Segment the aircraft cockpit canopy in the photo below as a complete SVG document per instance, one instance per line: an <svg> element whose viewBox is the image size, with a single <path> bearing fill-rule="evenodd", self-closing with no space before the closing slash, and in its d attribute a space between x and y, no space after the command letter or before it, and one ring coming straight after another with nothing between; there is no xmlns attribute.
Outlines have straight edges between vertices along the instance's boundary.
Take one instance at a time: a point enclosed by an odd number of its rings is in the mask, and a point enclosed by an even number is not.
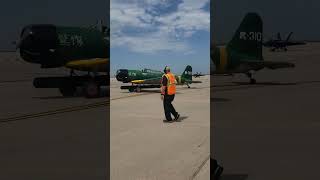
<svg viewBox="0 0 320 180"><path fill-rule="evenodd" d="M150 69L144 69L143 68L142 73L161 73L161 71L158 71Z"/></svg>

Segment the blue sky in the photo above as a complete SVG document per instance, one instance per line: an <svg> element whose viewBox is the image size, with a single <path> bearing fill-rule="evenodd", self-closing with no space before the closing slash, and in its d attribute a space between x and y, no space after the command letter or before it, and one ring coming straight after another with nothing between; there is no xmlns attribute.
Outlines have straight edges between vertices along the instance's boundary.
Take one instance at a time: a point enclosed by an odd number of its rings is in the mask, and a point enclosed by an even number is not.
<svg viewBox="0 0 320 180"><path fill-rule="evenodd" d="M175 73L182 73L186 65L192 65L194 72L208 73L210 66L210 7L209 0L116 0L111 0L110 22L111 24L111 71L112 76L116 70L122 68L135 69L150 68L158 70L162 70L168 64Z"/></svg>

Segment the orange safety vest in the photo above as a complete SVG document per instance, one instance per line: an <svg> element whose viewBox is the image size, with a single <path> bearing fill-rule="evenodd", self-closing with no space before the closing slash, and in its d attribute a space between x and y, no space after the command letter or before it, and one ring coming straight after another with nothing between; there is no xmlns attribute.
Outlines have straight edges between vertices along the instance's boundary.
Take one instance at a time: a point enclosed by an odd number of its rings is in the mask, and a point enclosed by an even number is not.
<svg viewBox="0 0 320 180"><path fill-rule="evenodd" d="M168 74L165 74L162 76L166 76L167 80L167 94L170 95L174 95L176 92L176 80L174 74L170 73L166 73ZM166 92L162 92L163 94Z"/></svg>

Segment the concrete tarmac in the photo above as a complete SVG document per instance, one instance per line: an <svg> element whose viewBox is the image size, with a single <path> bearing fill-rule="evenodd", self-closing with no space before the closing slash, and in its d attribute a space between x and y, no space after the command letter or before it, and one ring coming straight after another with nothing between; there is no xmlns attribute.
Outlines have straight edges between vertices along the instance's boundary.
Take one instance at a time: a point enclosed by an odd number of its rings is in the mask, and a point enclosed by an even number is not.
<svg viewBox="0 0 320 180"><path fill-rule="evenodd" d="M272 70L264 70L257 72L254 76L258 83L255 85L247 85L248 79L243 75L238 75L234 77L213 77L212 101L211 111L213 114L213 119L211 132L213 135L211 142L214 148L214 155L225 168L224 175L222 180L226 180L230 179L235 180L247 179L258 180L279 180L288 179L292 180L309 179L320 179L319 169L320 155L320 115L319 111L320 103L320 43L310 43L305 46L301 46L289 47L289 52L274 52L264 49L264 56L265 60L274 61L286 61L296 63L296 68L292 69Z"/></svg>
<svg viewBox="0 0 320 180"><path fill-rule="evenodd" d="M181 114L181 122L167 123L162 122L165 118L159 89L147 89L140 93L130 93L126 90L120 90L121 83L117 83L115 79L111 79L111 152L111 179L124 180L155 180L164 179L168 180L205 179L209 179L210 159L209 160L210 146L210 101L208 97L210 92L209 77L207 76L195 79L204 82L201 84L192 84L190 90L186 86L178 87L176 96L173 104L178 112Z"/></svg>
<svg viewBox="0 0 320 180"><path fill-rule="evenodd" d="M109 128L107 125L109 117L107 110L109 103L107 96L95 99L88 99L81 96L69 98L62 97L57 89L35 89L32 85L32 81L34 77L47 76L66 75L68 70L60 69L56 69L46 70L40 69L38 65L26 63L21 60L17 60L15 53L0 53L0 101L1 99L0 111L0 179L10 180L27 179L25 180L62 179L68 180L71 179L94 179L105 180L107 175L107 156L109 149L107 140Z"/></svg>
<svg viewBox="0 0 320 180"><path fill-rule="evenodd" d="M1 101L0 110L0 179L14 180L19 179L69 179L105 179L109 176L107 172L107 164L111 163L111 179L123 180L136 179L196 179L200 180L209 178L209 149L210 137L209 87L209 77L199 78L205 83L192 85L191 90L184 87L179 88L175 102L175 106L182 116L182 121L169 124L163 122L164 117L162 103L160 99L158 90L148 90L139 94L129 93L120 89L118 84L113 81L111 85L111 101L108 101L109 97L104 96L108 90L103 90L102 97L95 99L88 99L81 96L80 91L76 97L68 98L62 97L57 89L35 89L32 84L33 78L47 76L57 76L69 74L67 69L42 69L37 65L28 63L16 58L15 53L0 53L0 97ZM111 103L111 122L110 121L108 109ZM107 159L111 150L111 161ZM111 143L109 144L109 133L111 137ZM107 125L111 123L111 127Z"/></svg>

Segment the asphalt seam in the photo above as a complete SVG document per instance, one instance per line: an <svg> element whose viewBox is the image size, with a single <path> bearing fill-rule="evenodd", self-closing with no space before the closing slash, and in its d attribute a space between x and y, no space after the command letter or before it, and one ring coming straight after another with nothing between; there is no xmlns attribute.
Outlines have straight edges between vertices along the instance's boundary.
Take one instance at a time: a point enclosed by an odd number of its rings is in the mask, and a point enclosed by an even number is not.
<svg viewBox="0 0 320 180"><path fill-rule="evenodd" d="M208 155L208 156L200 165L189 179L192 180L194 180L196 176L200 173L201 169L203 168L210 158L210 155Z"/></svg>
<svg viewBox="0 0 320 180"><path fill-rule="evenodd" d="M110 103L106 101L102 102L101 102L89 104L79 106L75 106L63 108L58 109L54 110L37 113L27 114L13 117L5 118L0 119L0 123L5 123L9 122L22 120L34 118L59 114L70 112L85 110L90 109L106 106Z"/></svg>
<svg viewBox="0 0 320 180"><path fill-rule="evenodd" d="M0 118L0 124L17 121L23 120L36 118L41 117L49 116L58 114L62 114L72 112L85 110L90 109L97 108L109 105L111 100L112 101L119 100L129 98L146 95L151 95L155 93L138 93L140 94L135 94L133 95L115 98L111 98L110 101L105 101L99 102L83 105L74 106L62 108L54 110L47 111L36 113L22 115L5 118ZM202 88L193 89L195 90L208 88L210 87L200 87Z"/></svg>

